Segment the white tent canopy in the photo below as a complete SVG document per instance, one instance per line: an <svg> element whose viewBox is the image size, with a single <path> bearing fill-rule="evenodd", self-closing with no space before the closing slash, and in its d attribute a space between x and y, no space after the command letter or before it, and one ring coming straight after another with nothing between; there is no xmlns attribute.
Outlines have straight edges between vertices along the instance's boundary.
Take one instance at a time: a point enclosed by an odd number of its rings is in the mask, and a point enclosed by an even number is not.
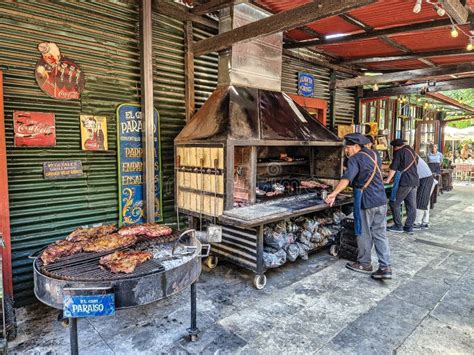
<svg viewBox="0 0 474 355"><path fill-rule="evenodd" d="M445 136L445 140L455 141L459 141L467 139L474 139L474 126L469 127L461 129L447 126L444 130Z"/></svg>

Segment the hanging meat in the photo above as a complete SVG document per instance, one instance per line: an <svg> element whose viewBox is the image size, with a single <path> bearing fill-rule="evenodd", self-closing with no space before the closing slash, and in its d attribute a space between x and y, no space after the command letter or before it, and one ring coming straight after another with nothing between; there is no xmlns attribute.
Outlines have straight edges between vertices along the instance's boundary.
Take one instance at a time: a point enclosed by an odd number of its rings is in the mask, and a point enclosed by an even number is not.
<svg viewBox="0 0 474 355"><path fill-rule="evenodd" d="M138 265L143 263L151 259L153 255L149 252L139 251L118 251L114 253L100 258L99 264L109 270L113 273L132 273Z"/></svg>

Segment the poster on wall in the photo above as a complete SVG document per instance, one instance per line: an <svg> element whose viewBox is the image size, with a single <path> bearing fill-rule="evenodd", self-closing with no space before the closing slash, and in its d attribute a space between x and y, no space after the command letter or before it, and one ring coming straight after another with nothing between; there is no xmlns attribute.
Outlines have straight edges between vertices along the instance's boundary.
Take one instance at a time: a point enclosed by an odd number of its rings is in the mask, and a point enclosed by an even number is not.
<svg viewBox="0 0 474 355"><path fill-rule="evenodd" d="M82 150L91 151L103 151L108 150L107 129L107 120L105 116L80 115L81 137L81 144Z"/></svg>
<svg viewBox="0 0 474 355"><path fill-rule="evenodd" d="M79 65L72 60L62 55L57 44L50 42L43 42L38 45L38 49L41 54L41 57L36 64L35 71L36 80L41 90L51 97L62 100L69 100L80 99L80 97L85 85L85 76Z"/></svg>
<svg viewBox="0 0 474 355"><path fill-rule="evenodd" d="M133 104L121 104L117 110L117 136L119 191L120 225L128 225L145 222L143 194L143 160L141 106ZM159 115L156 109L154 111L155 181L155 222L162 221L161 174L161 147L159 132Z"/></svg>
<svg viewBox="0 0 474 355"><path fill-rule="evenodd" d="M54 113L34 112L23 112L17 111L13 113L14 141L14 146L19 147L51 147L56 145L56 140L55 117Z"/></svg>
<svg viewBox="0 0 474 355"><path fill-rule="evenodd" d="M83 174L83 169L81 160L73 160L71 161L52 161L43 163L43 171L45 179L50 179L54 180L61 179L80 178Z"/></svg>
<svg viewBox="0 0 474 355"><path fill-rule="evenodd" d="M310 74L302 72L298 72L298 95L306 97L312 97L314 94L314 77Z"/></svg>

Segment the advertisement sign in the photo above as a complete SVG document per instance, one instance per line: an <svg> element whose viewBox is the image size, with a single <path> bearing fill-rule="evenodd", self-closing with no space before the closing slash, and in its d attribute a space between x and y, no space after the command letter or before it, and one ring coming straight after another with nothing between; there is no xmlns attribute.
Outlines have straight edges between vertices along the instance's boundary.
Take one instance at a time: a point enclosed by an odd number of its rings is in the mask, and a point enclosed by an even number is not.
<svg viewBox="0 0 474 355"><path fill-rule="evenodd" d="M118 154L118 165L119 187L120 225L129 225L145 222L144 215L143 186L143 160L141 108L139 105L131 104L122 104L117 108ZM154 113L155 168L155 221L161 221L162 217L161 212L161 152L159 130L159 114L155 108Z"/></svg>
<svg viewBox="0 0 474 355"><path fill-rule="evenodd" d="M47 147L56 145L56 140L55 117L54 113L32 112L17 112L19 111L13 113L14 139L14 146L18 147L22 146L35 147Z"/></svg>
<svg viewBox="0 0 474 355"><path fill-rule="evenodd" d="M84 295L76 296L64 295L63 300L63 313L64 317L70 318L107 316L110 315L115 315L115 305L114 294L106 294L104 295Z"/></svg>
<svg viewBox="0 0 474 355"><path fill-rule="evenodd" d="M314 77L310 74L302 72L298 72L298 95L308 97L312 97L314 93Z"/></svg>
<svg viewBox="0 0 474 355"><path fill-rule="evenodd" d="M44 162L43 165L44 179L60 179L77 178L82 177L83 173L83 169L82 164L80 160L76 160L72 161L58 161Z"/></svg>
<svg viewBox="0 0 474 355"><path fill-rule="evenodd" d="M91 151L103 151L108 150L107 129L107 122L106 117L102 116L80 115L81 135L81 144L82 150Z"/></svg>

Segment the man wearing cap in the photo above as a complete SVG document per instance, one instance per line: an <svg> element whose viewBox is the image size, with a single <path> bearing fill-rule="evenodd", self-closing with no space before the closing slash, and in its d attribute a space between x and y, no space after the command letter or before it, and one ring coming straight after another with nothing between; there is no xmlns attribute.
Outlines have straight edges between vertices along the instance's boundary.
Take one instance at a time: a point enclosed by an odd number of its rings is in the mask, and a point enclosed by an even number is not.
<svg viewBox="0 0 474 355"><path fill-rule="evenodd" d="M389 174L385 182L390 183L395 176L390 200L390 207L392 212L394 224L386 229L393 232L405 232L411 234L413 233L413 226L416 216L416 202L417 188L419 184L419 176L417 171L418 157L412 148L404 143L407 141L400 139L395 139L390 143L394 148L394 152ZM404 202L407 210L407 216L404 227L402 226L401 213L401 203Z"/></svg>
<svg viewBox="0 0 474 355"><path fill-rule="evenodd" d="M381 163L377 153L366 148L365 144L370 142L367 138L357 132L344 136L345 152L349 157L347 163L347 168L338 184L332 193L328 195L325 202L332 206L338 194L350 184L353 188L354 196L354 211L355 233L357 235L358 251L357 261L346 265L351 270L364 273L371 273L374 279L392 279L392 273L390 265L390 254L388 240L386 236L386 222L387 202L381 170ZM380 266L376 272L372 272L371 255L372 248L374 244Z"/></svg>

